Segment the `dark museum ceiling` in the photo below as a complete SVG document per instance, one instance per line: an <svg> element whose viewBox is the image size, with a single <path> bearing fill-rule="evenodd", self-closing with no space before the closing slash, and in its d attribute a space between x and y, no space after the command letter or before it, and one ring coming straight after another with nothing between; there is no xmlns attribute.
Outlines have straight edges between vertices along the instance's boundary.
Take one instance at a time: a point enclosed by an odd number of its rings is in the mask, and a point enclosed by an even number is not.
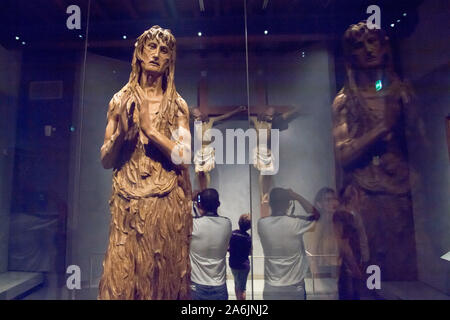
<svg viewBox="0 0 450 320"><path fill-rule="evenodd" d="M240 50L245 47L244 0L92 0L88 11L89 0L0 0L0 17L2 25L0 31L0 43L7 48L21 47L23 39L27 47L42 48L83 48L86 37L87 20L89 20L88 46L93 50L102 51L113 49L117 51L129 50L137 36L150 26L157 24L171 29L176 36L179 49L196 51L213 50ZM381 1L367 0L247 0L247 29L250 46L255 51L261 46L275 48L292 43L306 43L314 41L340 38L347 25L367 18L366 9L370 4L378 4L381 9L383 27L389 31L389 25L407 11L408 15L395 31L397 36L407 35L413 30L417 22L416 8L424 0L385 0ZM70 30L66 29L67 7L73 4L80 5L82 17L82 30ZM15 40L18 35L21 41ZM202 37L197 35L202 31ZM268 29L267 35L263 34Z"/></svg>

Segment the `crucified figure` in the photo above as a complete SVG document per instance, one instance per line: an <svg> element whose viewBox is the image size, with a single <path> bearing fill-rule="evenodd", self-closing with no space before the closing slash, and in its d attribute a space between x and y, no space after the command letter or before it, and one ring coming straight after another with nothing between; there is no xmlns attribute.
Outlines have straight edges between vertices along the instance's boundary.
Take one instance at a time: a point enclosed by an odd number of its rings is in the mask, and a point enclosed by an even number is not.
<svg viewBox="0 0 450 320"><path fill-rule="evenodd" d="M195 172L198 182L200 190L208 188L210 181L210 171L215 168L215 151L211 144L211 135L209 130L212 129L215 123L228 119L236 114L247 110L246 106L241 106L232 111L219 116L211 117L201 112L200 108L193 108L191 114L195 121L201 122L201 130L197 130L194 125L194 130L195 138L202 142L202 146L200 150L196 151L194 158Z"/></svg>
<svg viewBox="0 0 450 320"><path fill-rule="evenodd" d="M253 151L253 165L259 172L259 188L262 216L264 213L263 204L267 211L268 215L268 196L272 183L274 172L274 162L279 160L275 159L271 151L271 128L282 130L287 128L289 122L293 120L298 114L298 110L294 109L281 113L276 112L275 107L268 107L266 111L255 116L251 116L250 120L253 124L257 132L257 137L258 141L256 146ZM268 137L265 139L260 139L263 137Z"/></svg>

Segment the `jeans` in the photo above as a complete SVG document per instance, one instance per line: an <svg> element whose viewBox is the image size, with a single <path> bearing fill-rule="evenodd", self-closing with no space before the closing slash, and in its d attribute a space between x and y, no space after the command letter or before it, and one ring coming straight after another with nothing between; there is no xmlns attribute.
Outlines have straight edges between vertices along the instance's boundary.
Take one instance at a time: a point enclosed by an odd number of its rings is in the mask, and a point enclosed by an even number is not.
<svg viewBox="0 0 450 320"><path fill-rule="evenodd" d="M235 288L239 290L240 291L246 291L246 287L247 279L250 269L235 269L231 268L231 269L234 279Z"/></svg>
<svg viewBox="0 0 450 320"><path fill-rule="evenodd" d="M218 286L211 286L198 284L194 282L191 282L191 296L192 300L228 300L228 293L227 289L226 282L222 285Z"/></svg>
<svg viewBox="0 0 450 320"><path fill-rule="evenodd" d="M266 282L264 286L263 297L264 300L306 300L306 292L304 279L298 283L293 285L285 286L272 286Z"/></svg>

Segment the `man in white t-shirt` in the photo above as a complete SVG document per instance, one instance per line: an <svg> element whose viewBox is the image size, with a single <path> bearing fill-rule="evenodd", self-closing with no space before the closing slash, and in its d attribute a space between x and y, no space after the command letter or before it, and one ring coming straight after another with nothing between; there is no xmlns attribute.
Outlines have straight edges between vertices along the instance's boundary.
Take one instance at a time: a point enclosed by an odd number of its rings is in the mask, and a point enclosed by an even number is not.
<svg viewBox="0 0 450 320"><path fill-rule="evenodd" d="M220 205L218 192L214 189L206 189L199 193L195 200L199 215L194 218L192 237L190 247L191 275L191 296L193 300L228 300L228 293L226 283L226 257L228 246L232 231L232 226L231 222L228 218L219 216L216 211Z"/></svg>
<svg viewBox="0 0 450 320"><path fill-rule="evenodd" d="M303 234L310 229L314 221L318 220L320 216L317 210L304 198L290 189L274 188L270 191L269 202L271 210L271 216L262 218L258 222L258 231L264 253L264 268L265 282L263 296L264 300L301 300L306 299L306 292L304 279L309 267L303 243ZM298 201L308 215L307 216L287 215L287 212L293 201Z"/></svg>

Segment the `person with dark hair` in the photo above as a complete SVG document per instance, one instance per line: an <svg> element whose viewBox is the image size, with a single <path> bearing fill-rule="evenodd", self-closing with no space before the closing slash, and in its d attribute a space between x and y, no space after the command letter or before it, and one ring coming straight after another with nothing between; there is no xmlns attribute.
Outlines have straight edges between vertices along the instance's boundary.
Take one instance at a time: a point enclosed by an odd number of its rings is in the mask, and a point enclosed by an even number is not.
<svg viewBox="0 0 450 320"><path fill-rule="evenodd" d="M228 218L219 216L217 211L220 204L218 192L214 189L205 189L196 196L194 210L197 216L193 220L193 229L190 247L191 275L191 296L193 300L228 300L228 293L226 283L226 255L231 234L231 222Z"/></svg>
<svg viewBox="0 0 450 320"><path fill-rule="evenodd" d="M315 221L319 219L320 215L318 211L304 198L290 189L274 188L270 191L269 199L269 203L271 210L271 216L262 218L258 222L258 231L264 253L264 269L265 281L263 295L264 300L306 300L306 292L304 279L308 270L308 263L303 242L303 234L309 230ZM307 214L307 216L293 215L295 208L295 201L299 203ZM288 210L292 206L290 215L288 215Z"/></svg>
<svg viewBox="0 0 450 320"><path fill-rule="evenodd" d="M251 238L247 231L251 228L251 219L249 214L244 214L240 216L239 223L239 229L233 231L230 241L229 250L230 255L229 259L229 263L234 279L235 291L237 300L246 300L246 285L247 279L250 269L250 264L249 257L252 247Z"/></svg>
<svg viewBox="0 0 450 320"><path fill-rule="evenodd" d="M355 224L354 216L349 212L342 210L337 210L333 216L333 224L339 250L339 260L340 264L338 286L339 300L359 300L362 275L361 256L361 251L359 233Z"/></svg>

